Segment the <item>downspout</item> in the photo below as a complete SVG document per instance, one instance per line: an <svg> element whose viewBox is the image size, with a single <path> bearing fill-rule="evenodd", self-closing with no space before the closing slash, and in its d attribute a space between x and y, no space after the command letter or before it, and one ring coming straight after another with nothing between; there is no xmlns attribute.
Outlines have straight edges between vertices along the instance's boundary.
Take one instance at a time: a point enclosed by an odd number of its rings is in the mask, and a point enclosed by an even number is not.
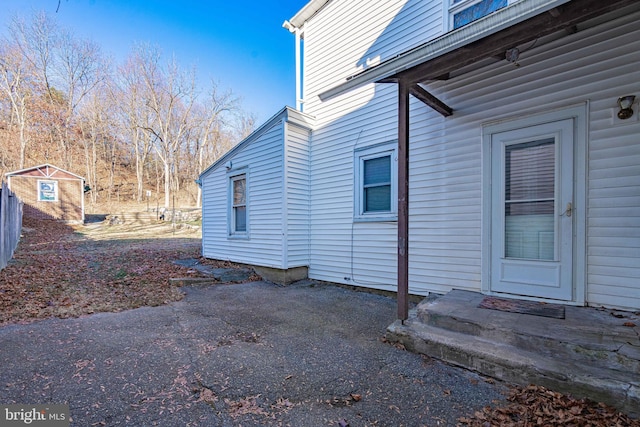
<svg viewBox="0 0 640 427"><path fill-rule="evenodd" d="M289 178L288 167L287 169L289 139L288 122L288 115L282 119L283 147L282 151L283 155L282 159L281 170L283 175L281 192L282 196L281 205L282 209L281 218L282 218L281 229L282 236L281 245L282 250L281 255L281 268L285 271L289 269L288 262L289 249L288 242L289 238L288 231L289 218L288 211L288 198Z"/></svg>
<svg viewBox="0 0 640 427"><path fill-rule="evenodd" d="M302 111L302 105L303 103L301 85L301 32L299 28L295 28L295 63L296 85L296 108L298 111Z"/></svg>
<svg viewBox="0 0 640 427"><path fill-rule="evenodd" d="M295 35L295 88L296 106L296 110L302 111L302 106L303 102L301 91L301 45L301 29L295 26L286 20L283 24L283 27Z"/></svg>

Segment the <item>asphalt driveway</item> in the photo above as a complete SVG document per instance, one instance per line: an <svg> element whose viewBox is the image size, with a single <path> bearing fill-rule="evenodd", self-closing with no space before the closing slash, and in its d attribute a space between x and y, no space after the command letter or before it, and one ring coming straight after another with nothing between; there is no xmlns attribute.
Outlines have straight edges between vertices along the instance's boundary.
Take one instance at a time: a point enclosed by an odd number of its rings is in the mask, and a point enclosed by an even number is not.
<svg viewBox="0 0 640 427"><path fill-rule="evenodd" d="M381 339L387 326L395 319L395 299L312 282L302 282L285 288L265 282L185 288L186 298L166 306L142 308L119 313L102 313L75 319L52 319L26 325L11 325L0 328L0 404L69 404L73 426L264 426L420 426L455 425L458 417L470 415L495 399L503 400L504 387L464 370L457 369L389 345Z"/></svg>

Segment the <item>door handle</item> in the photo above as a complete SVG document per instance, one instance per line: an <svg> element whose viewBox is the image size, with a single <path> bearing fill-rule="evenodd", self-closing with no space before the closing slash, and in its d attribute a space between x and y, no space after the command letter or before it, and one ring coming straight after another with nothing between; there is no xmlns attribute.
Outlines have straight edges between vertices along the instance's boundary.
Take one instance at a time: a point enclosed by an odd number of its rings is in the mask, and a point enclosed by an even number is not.
<svg viewBox="0 0 640 427"><path fill-rule="evenodd" d="M572 215L573 210L572 203L570 202L568 202L565 210L560 216L564 216L571 217Z"/></svg>

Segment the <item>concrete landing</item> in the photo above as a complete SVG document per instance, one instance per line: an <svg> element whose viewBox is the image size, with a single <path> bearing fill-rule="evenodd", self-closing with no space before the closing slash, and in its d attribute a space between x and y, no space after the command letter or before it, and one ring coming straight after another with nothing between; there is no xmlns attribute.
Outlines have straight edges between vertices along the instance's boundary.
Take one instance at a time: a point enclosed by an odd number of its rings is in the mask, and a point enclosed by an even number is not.
<svg viewBox="0 0 640 427"><path fill-rule="evenodd" d="M441 297L426 299L410 312L409 319L403 323L397 321L388 327L386 337L389 341L402 343L406 348L486 375L522 385L533 383L580 398L585 397L614 406L634 417L640 417L640 315L622 311L566 306L564 319L559 319L479 308L484 295L474 292L455 290Z"/></svg>
<svg viewBox="0 0 640 427"><path fill-rule="evenodd" d="M248 280L254 272L252 269L243 267L241 268L216 268L206 264L200 264L197 259L190 258L190 259L177 260L173 262L184 267L191 268L211 277L216 281L225 283L232 282L243 282ZM177 279L181 281L185 279Z"/></svg>

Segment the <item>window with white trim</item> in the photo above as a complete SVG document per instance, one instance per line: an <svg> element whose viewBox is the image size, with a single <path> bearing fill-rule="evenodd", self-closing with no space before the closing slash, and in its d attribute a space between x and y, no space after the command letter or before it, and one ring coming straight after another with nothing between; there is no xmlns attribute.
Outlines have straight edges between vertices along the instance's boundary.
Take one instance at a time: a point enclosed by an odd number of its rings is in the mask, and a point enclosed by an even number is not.
<svg viewBox="0 0 640 427"><path fill-rule="evenodd" d="M229 184L230 200L229 217L229 234L232 236L248 236L248 223L247 200L247 177L245 173L235 175L229 177Z"/></svg>
<svg viewBox="0 0 640 427"><path fill-rule="evenodd" d="M450 0L449 13L449 29L452 30L459 28L487 15L518 1L519 0Z"/></svg>
<svg viewBox="0 0 640 427"><path fill-rule="evenodd" d="M354 219L368 221L397 221L397 162L396 143L392 142L364 149L356 150L354 154L354 175L355 181L354 186L355 190L354 199Z"/></svg>

